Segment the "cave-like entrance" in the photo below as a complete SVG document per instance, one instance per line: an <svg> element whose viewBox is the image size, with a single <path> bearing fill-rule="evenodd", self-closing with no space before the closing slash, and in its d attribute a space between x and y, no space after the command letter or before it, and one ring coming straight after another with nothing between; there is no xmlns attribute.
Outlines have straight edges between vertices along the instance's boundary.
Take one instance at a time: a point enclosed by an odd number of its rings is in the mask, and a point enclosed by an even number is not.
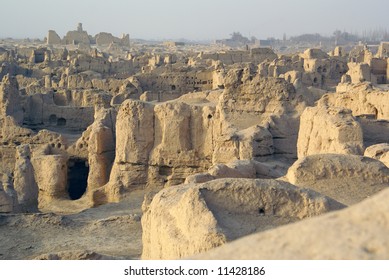
<svg viewBox="0 0 389 280"><path fill-rule="evenodd" d="M66 119L64 118L58 118L57 121L57 126L66 126Z"/></svg>
<svg viewBox="0 0 389 280"><path fill-rule="evenodd" d="M67 188L70 199L75 200L79 199L86 192L88 175L89 171L89 167L87 163L87 160L78 158L70 158L68 165L68 181Z"/></svg>

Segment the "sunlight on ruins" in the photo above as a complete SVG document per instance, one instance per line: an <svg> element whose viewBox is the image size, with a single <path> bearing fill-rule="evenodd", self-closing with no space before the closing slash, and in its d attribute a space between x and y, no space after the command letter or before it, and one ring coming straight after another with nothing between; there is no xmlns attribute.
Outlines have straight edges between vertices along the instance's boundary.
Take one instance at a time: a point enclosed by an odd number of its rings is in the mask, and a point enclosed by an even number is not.
<svg viewBox="0 0 389 280"><path fill-rule="evenodd" d="M337 30L331 35L307 34L264 39L233 32L230 38L199 42L188 40L150 40L130 38L129 33L117 37L105 31L92 35L79 22L74 29L61 36L51 29L44 40L0 38L0 259L365 259L388 259L389 247L386 238L389 222L389 44L388 33L384 30L371 34L358 35Z"/></svg>

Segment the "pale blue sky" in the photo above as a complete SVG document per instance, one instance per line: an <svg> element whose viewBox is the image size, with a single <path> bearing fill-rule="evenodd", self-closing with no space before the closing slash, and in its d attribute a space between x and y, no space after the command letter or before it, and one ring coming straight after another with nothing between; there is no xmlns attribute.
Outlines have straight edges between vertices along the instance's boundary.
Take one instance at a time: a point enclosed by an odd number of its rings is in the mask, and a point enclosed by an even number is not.
<svg viewBox="0 0 389 280"><path fill-rule="evenodd" d="M321 33L328 36L336 29L352 32L382 28L389 28L389 0L370 0L366 1L354 0L244 0L159 0L16 0L0 0L0 38L8 37L21 38L45 38L48 29L54 29L62 38L68 30L74 30L78 22L82 22L85 30L92 36L101 31L109 32L117 36L123 33L129 33L131 38L156 39L173 39L184 38L197 40L202 39L217 39L229 37L232 32L238 31L247 36L255 36L259 38L275 37L281 39L284 32L289 36L305 33Z"/></svg>

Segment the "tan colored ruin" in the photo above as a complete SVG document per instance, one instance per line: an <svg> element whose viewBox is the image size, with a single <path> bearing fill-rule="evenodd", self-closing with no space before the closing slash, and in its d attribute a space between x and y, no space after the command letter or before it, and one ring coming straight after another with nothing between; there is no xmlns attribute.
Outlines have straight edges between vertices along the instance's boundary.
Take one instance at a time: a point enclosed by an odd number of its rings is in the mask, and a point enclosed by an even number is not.
<svg viewBox="0 0 389 280"><path fill-rule="evenodd" d="M119 38L114 36L110 33L105 32L101 32L97 34L93 37L88 35L87 31L83 30L82 23L78 23L77 29L73 31L68 31L66 35L61 39L59 35L53 30L49 30L46 39L46 43L49 45L75 45L79 44L88 46L92 44L95 44L99 46L106 46L112 44L117 44L121 46L129 46L130 44L129 34L124 34Z"/></svg>
<svg viewBox="0 0 389 280"><path fill-rule="evenodd" d="M342 204L309 190L297 188L290 184L274 180L230 179L220 179L206 183L166 189L157 194L145 212L142 221L143 233L142 237L144 246L142 255L142 259L174 259L187 257L194 254L203 252L226 243L243 236L257 232L266 230L302 219L322 214L326 212L343 208Z"/></svg>
<svg viewBox="0 0 389 280"><path fill-rule="evenodd" d="M5 258L70 259L106 259L127 258L161 259L190 258L195 254L206 253L195 258L310 258L327 258L332 251L328 249L317 255L313 249L294 255L296 236L301 230L320 235L307 240L321 248L337 238L336 231L327 229L345 222L347 214L362 224L344 230L352 237L369 226L369 235L383 236L386 229L364 221L362 207L371 207L368 212L379 216L381 212L374 203L381 205L389 186L389 80L388 43L382 42L376 51L359 44L352 49L338 46L329 53L317 48L309 48L302 52L281 54L268 47L246 46L239 49L230 49L217 45L197 46L172 42L149 45L130 40L128 34L118 38L105 31L91 37L80 25L73 31L69 31L62 39L53 29L48 32L46 44L24 43L0 46L0 214L8 231L0 233L0 246ZM30 251L11 250L12 240L5 235L9 232L15 235L27 228L33 229L27 242L38 236L67 234L65 249L53 242L45 247L37 243ZM368 257L351 250L337 251L333 258ZM381 249L372 253L370 258L389 258L387 245L380 243ZM262 254L252 254L247 251L250 246L265 248ZM359 248L365 239L357 237L350 247ZM270 248L283 245L288 249L273 253ZM284 236L291 244L278 244L279 237ZM80 239L68 237L76 232L84 236ZM100 237L98 241L87 239L91 235ZM316 241L325 235L326 242Z"/></svg>
<svg viewBox="0 0 389 280"><path fill-rule="evenodd" d="M370 260L380 260L387 259L388 249L385 233L388 229L387 201L389 192L385 190L377 195L349 208L343 210L275 229L271 231L254 234L203 254L192 257L190 259L221 260L251 260L255 259L278 260ZM378 223L370 217L377 217ZM303 233L304 238L300 238Z"/></svg>

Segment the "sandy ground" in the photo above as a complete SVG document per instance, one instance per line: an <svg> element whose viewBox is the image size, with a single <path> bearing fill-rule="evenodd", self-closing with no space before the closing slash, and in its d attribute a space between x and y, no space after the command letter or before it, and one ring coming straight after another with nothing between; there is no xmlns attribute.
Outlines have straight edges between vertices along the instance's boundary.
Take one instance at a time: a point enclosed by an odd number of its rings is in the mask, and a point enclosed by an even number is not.
<svg viewBox="0 0 389 280"><path fill-rule="evenodd" d="M141 191L136 191L128 198L119 203L113 203L71 214L38 213L34 214L0 214L0 259L23 259L48 258L44 254L66 254L72 258L81 252L87 252L91 254L103 255L102 258L125 259L140 259L142 247L141 236L142 232L140 220L141 216L141 205L145 194Z"/></svg>

